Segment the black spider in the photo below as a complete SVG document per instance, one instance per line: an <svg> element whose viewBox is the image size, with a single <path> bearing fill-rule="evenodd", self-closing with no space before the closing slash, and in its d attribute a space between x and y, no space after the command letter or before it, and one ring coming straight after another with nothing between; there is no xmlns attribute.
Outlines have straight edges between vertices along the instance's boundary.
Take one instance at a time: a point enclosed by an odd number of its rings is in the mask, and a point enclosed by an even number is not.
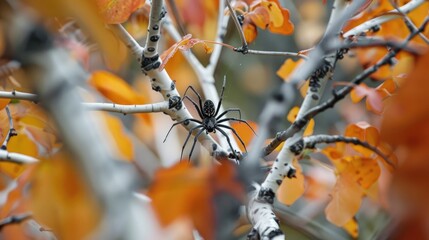
<svg viewBox="0 0 429 240"><path fill-rule="evenodd" d="M205 100L203 103L201 97L195 89L190 85L186 90L182 101L186 98L193 104L197 111L202 121L193 118L187 119L173 124L165 137L164 143L167 138L170 132L176 125L188 122L190 121L198 123L198 125L189 130L189 133L182 148L181 157L182 158L184 149L193 131L197 129L201 128L195 136L193 144L189 155L189 159L190 159L194 149L196 142L198 138L205 130L207 134L211 132L215 133L217 129L221 134L225 136L233 154L234 158L238 160L238 156L232 146L229 138L225 131L220 128L225 128L231 130L239 140L244 147L245 151L247 152L246 146L243 141L234 129L229 126L220 123L231 121L236 121L244 123L255 133L252 127L245 121L241 119L241 113L240 109L236 108L231 108L226 110L218 115L222 101L226 83L226 79L224 79L222 90L220 95L220 99L216 108L212 100ZM197 96L199 101L199 105L192 99L185 95L189 89L193 91ZM221 118L229 112L238 112L239 118Z"/></svg>

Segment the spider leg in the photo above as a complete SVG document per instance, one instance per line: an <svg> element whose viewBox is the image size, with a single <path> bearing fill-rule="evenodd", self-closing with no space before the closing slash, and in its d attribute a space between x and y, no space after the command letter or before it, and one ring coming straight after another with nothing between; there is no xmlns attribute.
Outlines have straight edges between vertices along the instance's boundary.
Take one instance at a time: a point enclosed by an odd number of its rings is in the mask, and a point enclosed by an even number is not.
<svg viewBox="0 0 429 240"><path fill-rule="evenodd" d="M238 112L239 116L239 119L241 119L241 110L238 108L231 108L224 111L224 112L217 117L216 116L216 120L218 120L227 113L230 112Z"/></svg>
<svg viewBox="0 0 429 240"><path fill-rule="evenodd" d="M202 124L202 122L195 119L187 119L183 120L179 122L173 124L169 130L164 140L162 141L165 142L169 134L173 128L174 127L179 124L181 124L187 121L192 121L197 123Z"/></svg>
<svg viewBox="0 0 429 240"><path fill-rule="evenodd" d="M201 110L198 106L196 102L189 97L188 96L184 96L184 98L188 99L193 104L199 115L202 120L203 118L203 116Z"/></svg>
<svg viewBox="0 0 429 240"><path fill-rule="evenodd" d="M256 135L256 133L252 127L245 121L240 119L234 118L226 118L221 120L220 120L216 123L220 123L228 121L236 121L244 123L250 128L255 135Z"/></svg>
<svg viewBox="0 0 429 240"><path fill-rule="evenodd" d="M189 159L191 159L191 156L193 152L195 146L198 138L203 132L205 130L203 127L200 131L199 129L199 132L195 135L193 143L191 150L189 154Z"/></svg>
<svg viewBox="0 0 429 240"><path fill-rule="evenodd" d="M224 131L220 128L216 126L215 128L225 136L229 145L229 148L230 146L232 153L233 151L233 154L237 161L238 161L238 157L234 149L233 148L229 138L225 131Z"/></svg>
<svg viewBox="0 0 429 240"><path fill-rule="evenodd" d="M217 115L220 109L220 108L222 101L225 88L226 82L226 76L224 76L224 79L221 92L220 97L216 111L214 115L215 116Z"/></svg>
<svg viewBox="0 0 429 240"><path fill-rule="evenodd" d="M188 141L193 131L199 128L202 128L203 126L204 125L199 125L189 130L189 132L183 146L182 145L182 149L180 158L181 160L183 156L183 152ZM204 129L205 128L201 129L204 130Z"/></svg>
<svg viewBox="0 0 429 240"><path fill-rule="evenodd" d="M186 89L182 99L183 100L186 96L187 91L190 89L197 95L199 102L200 109L203 109L202 103L202 99L198 92L192 87L194 86L188 86L188 88Z"/></svg>
<svg viewBox="0 0 429 240"><path fill-rule="evenodd" d="M220 124L217 125L220 127L226 128L231 130L239 140L243 146L246 152L247 152L246 146L245 145L243 141L236 131L233 128L226 125Z"/></svg>

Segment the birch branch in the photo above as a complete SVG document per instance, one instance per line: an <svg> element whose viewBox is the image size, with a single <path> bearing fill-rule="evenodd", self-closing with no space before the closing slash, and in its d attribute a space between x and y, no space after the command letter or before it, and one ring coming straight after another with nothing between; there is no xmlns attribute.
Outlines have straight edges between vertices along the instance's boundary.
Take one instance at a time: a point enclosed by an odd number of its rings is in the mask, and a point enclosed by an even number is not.
<svg viewBox="0 0 429 240"><path fill-rule="evenodd" d="M262 151L264 155L268 155L279 145L287 139L291 137L298 131L306 125L308 121L318 114L332 107L339 101L349 94L353 88L353 86L360 84L362 82L368 77L379 69L382 65L390 64L392 58L397 55L402 48L406 47L409 41L419 33L417 32L423 32L427 24L428 24L429 18L427 17L422 24L419 29L415 32L410 34L398 47L393 49L389 52L373 66L369 67L362 72L351 81L353 84L349 86L345 86L339 90L333 90L333 96L329 99L321 104L310 109L301 116L297 118L294 122L289 128L284 131L277 133L276 137L265 147L264 147Z"/></svg>
<svg viewBox="0 0 429 240"><path fill-rule="evenodd" d="M0 150L0 163L1 161L19 164L28 164L35 163L39 162L39 160L33 157L18 153L10 152L9 152L5 150Z"/></svg>
<svg viewBox="0 0 429 240"><path fill-rule="evenodd" d="M189 63L192 68L197 76L203 91L205 97L211 100L215 103L219 102L219 98L218 91L215 86L215 80L212 73L210 73L210 69L204 67L191 51L181 51L182 54ZM174 40L179 41L181 40L180 35L171 23L171 21L167 16L164 24L165 28L169 34L173 37ZM231 144L234 149L240 149L234 137L232 132L229 130L225 130L230 140ZM218 130L217 135L223 147L228 147L229 145L226 139ZM221 104L219 111L221 113L225 110ZM230 126L229 122L225 122L224 125Z"/></svg>
<svg viewBox="0 0 429 240"><path fill-rule="evenodd" d="M139 105L124 105L112 103L82 103L83 106L89 110L98 111L102 111L115 112L124 114L141 113L146 113L163 112L168 110L173 105L178 103L176 102L171 102L164 101L158 103ZM182 100L177 100L180 101Z"/></svg>
<svg viewBox="0 0 429 240"><path fill-rule="evenodd" d="M0 98L14 99L21 100L25 100L29 101L38 102L39 100L37 95L35 94L22 92L13 90L14 91L0 91Z"/></svg>
<svg viewBox="0 0 429 240"><path fill-rule="evenodd" d="M95 117L84 110L81 104L82 100L75 84L79 80L84 81L86 74L81 68L64 50L55 48L53 42L48 33L42 26L35 25L33 20L29 18L30 14L25 14L21 12L15 12L9 19L6 30L7 42L14 58L26 65L25 72L35 86L43 106L51 116L55 122L64 144L73 157L73 161L95 198L98 202L103 216L96 235L100 239L138 239L145 235L144 228L145 224L135 213L141 210L132 197L132 191L136 174L131 168L119 168L112 156L107 139L103 133L103 126Z"/></svg>
<svg viewBox="0 0 429 240"><path fill-rule="evenodd" d="M159 71L158 69L161 64L158 53L158 43L160 36L160 27L161 21L165 16L166 12L162 6L163 4L161 0L153 0L149 20L148 30L149 34L147 36L146 45L142 54L142 57L136 59L141 62L142 72L147 75L150 79L153 90L160 93L166 101L178 102L166 111L165 112L175 121L182 121L193 118L182 102L177 100L181 100L180 95L177 90L174 83L171 79L166 70ZM217 159L223 159L228 157L228 153L219 146L210 135L203 133L198 138L199 142L209 151L211 155ZM111 26L122 33L117 35L123 42L129 42L128 39L132 38L124 28L115 25ZM189 131L197 125L196 123L192 122L187 122L181 125ZM138 44L134 42L132 48L129 49L139 49ZM192 132L194 136L198 132ZM132 54L136 55L139 53L134 53Z"/></svg>
<svg viewBox="0 0 429 240"><path fill-rule="evenodd" d="M323 49L327 44L328 41L338 35L344 22L363 4L363 1L354 1L349 7L344 10L346 2L342 0L334 1L333 10L324 36L319 44L315 49L308 61L300 68L292 73L291 80L292 84L282 86L282 92L277 94L282 101L278 101L280 106L275 112L264 112L269 110L274 111L274 108L269 108L271 101L262 114L266 122L260 122L260 129L264 129L265 125L272 121L269 117L274 118L282 116L285 112L277 110L285 107L280 105L289 105L290 102L283 103L285 98L287 97L286 93L290 93L290 88L299 81L306 79L310 72L315 71L310 77L309 89L298 114L297 119L310 108L318 103L321 94L327 81L330 77L330 72L336 60L336 52L325 55ZM255 199L251 199L250 202L254 201L259 202L261 206L253 204L249 204L248 209L248 214L256 233L258 233L261 239L272 239L277 236L281 236L282 240L284 237L277 222L269 219L275 219L275 215L272 210L267 210L267 214L261 215L256 215L263 206L266 209L270 209L274 201L276 191L285 177L289 178L294 177L296 171L291 163L294 155L288 147L303 135L301 127L292 138L288 139L276 159L268 175L260 187L254 195ZM258 151L252 151L249 155L248 162L253 163L258 157ZM258 137L261 135L266 136L267 130L262 134L259 131L257 139L252 142L253 149L258 149ZM317 61L323 60L323 64L319 67ZM272 224L262 224L268 222Z"/></svg>
<svg viewBox="0 0 429 240"><path fill-rule="evenodd" d="M219 2L218 13L217 26L215 42L224 42L225 35L227 30L227 27L229 19L229 15L224 15L225 4L225 0L220 0ZM222 49L223 46L219 44L215 44L213 48L213 50L210 57L208 65L206 66L206 70L208 74L213 76L214 73L220 57Z"/></svg>
<svg viewBox="0 0 429 240"><path fill-rule="evenodd" d="M343 34L343 37L346 38L353 36L356 36L363 32L364 32L376 26L378 26L386 22L396 19L400 18L403 16L400 14L396 14L399 12L395 9L388 12L389 14L374 18L359 25ZM427 1L425 0L413 0L399 8L401 12L407 14Z"/></svg>

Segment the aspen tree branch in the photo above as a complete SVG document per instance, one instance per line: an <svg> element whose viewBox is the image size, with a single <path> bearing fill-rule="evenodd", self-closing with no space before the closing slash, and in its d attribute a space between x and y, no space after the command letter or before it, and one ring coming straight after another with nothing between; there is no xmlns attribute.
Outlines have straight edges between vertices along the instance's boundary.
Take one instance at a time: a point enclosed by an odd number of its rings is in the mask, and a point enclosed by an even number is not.
<svg viewBox="0 0 429 240"><path fill-rule="evenodd" d="M28 164L35 163L39 162L39 160L33 157L18 153L10 152L9 152L5 150L0 150L0 161L15 163L20 164Z"/></svg>
<svg viewBox="0 0 429 240"><path fill-rule="evenodd" d="M387 13L392 13L380 16L365 22L359 25L343 34L343 37L346 38L353 36L359 35L359 34L368 30L376 26L378 26L386 22L402 17L401 15L395 14L393 13L398 13L398 11L396 10L392 10ZM411 1L404 5L399 8L403 13L407 14L427 1L425 0L411 0Z"/></svg>
<svg viewBox="0 0 429 240"><path fill-rule="evenodd" d="M308 59L308 57L303 54L300 54L298 51L297 53L293 52L288 52L274 51L270 51L258 50L248 49L247 54L261 55L278 56L283 56L296 57L306 59Z"/></svg>
<svg viewBox="0 0 429 240"><path fill-rule="evenodd" d="M21 100L25 100L29 101L38 102L39 100L37 95L35 94L22 92L13 90L14 91L0 91L0 98L14 99Z"/></svg>
<svg viewBox="0 0 429 240"><path fill-rule="evenodd" d="M296 142L289 146L289 150L296 155L301 154L303 150L307 148L312 149L318 144L325 143L327 144L340 142L352 144L361 146L372 151L381 157L388 164L395 169L395 164L390 160L388 156L381 151L376 147L366 142L354 137L348 137L337 135L327 135L321 134L319 135L315 135L302 138L296 141Z"/></svg>
<svg viewBox="0 0 429 240"><path fill-rule="evenodd" d="M24 214L15 215L8 217L5 218L0 220L0 232L5 226L13 224L17 224L29 219L32 218L32 214L30 213L22 213Z"/></svg>
<svg viewBox="0 0 429 240"><path fill-rule="evenodd" d="M418 34L418 32L423 32L425 28L429 21L427 17L422 24L419 29L415 32L410 34L400 45L389 52L381 59L377 63L370 67L366 69L352 80L352 85L343 87L339 90L333 90L333 97L332 97L323 103L310 109L304 114L300 117L298 117L290 127L284 131L277 133L276 137L265 147L264 147L262 151L264 155L268 155L278 146L287 139L294 135L298 131L304 127L308 121L318 114L332 107L339 101L349 94L353 88L353 86L360 84L362 82L368 77L375 72L382 66L390 63L392 58L407 45L410 40Z"/></svg>
<svg viewBox="0 0 429 240"><path fill-rule="evenodd" d="M8 117L9 123L9 129L5 139L1 147L2 150L7 150L7 145L11 138L12 137L17 135L17 133L15 129L13 124L13 120L8 106L6 106L5 109L6 112Z"/></svg>
<svg viewBox="0 0 429 240"><path fill-rule="evenodd" d="M141 113L148 113L163 112L168 110L170 106L174 103L172 102L163 101L158 103L139 105L124 105L112 103L83 103L81 104L89 110L102 111L115 112L124 114Z"/></svg>
<svg viewBox="0 0 429 240"><path fill-rule="evenodd" d="M218 91L215 86L215 80L212 73L210 73L211 70L204 67L191 51L181 51L182 54L189 63L192 68L197 76L199 81L205 97L211 100L215 103L219 102L219 98ZM165 22L166 23L164 26L168 33L172 36L174 40L179 41L181 40L180 36L177 31L171 23L171 21L167 15ZM231 144L234 149L239 149L238 145L231 131L225 130L230 140ZM222 146L228 148L229 145L226 139L218 130L217 134ZM218 112L223 112L224 110L222 103ZM230 126L229 122L225 122L224 125Z"/></svg>
<svg viewBox="0 0 429 240"><path fill-rule="evenodd" d="M136 239L145 236L145 226L137 212L141 211L140 207L132 197L132 191L135 181L136 173L130 168L120 168L112 156L102 124L96 120L95 116L85 111L80 103L82 100L75 84L79 80L86 80L86 74L76 62L63 50L55 47L51 38L48 33L42 26L38 25L22 10L9 16L6 32L8 46L16 59L26 65L25 74L32 78L32 82L36 88L42 105L54 120L65 146L73 157L73 163L76 167L99 204L101 213L103 217L97 229L96 238L103 239Z"/></svg>
<svg viewBox="0 0 429 240"><path fill-rule="evenodd" d="M150 79L153 90L159 92L163 97L165 101L176 103L164 113L169 115L171 119L178 122L193 118L182 102L174 83L171 79L166 70L159 71L158 69L161 64L158 53L158 42L160 38L160 34L161 20L165 17L166 13L162 5L164 4L159 0L153 0L149 18L148 33L144 50L141 57L137 58L141 63L142 72L147 75ZM210 135L203 133L198 138L199 142L217 159L223 159L228 157L228 153L218 144L214 140ZM117 26L112 26L122 33L117 35L123 42L129 42L128 39L132 38L124 28ZM196 126L196 123L187 121L181 125L189 131ZM139 49L137 43L131 43L135 46L129 49ZM134 52L134 56L139 54ZM191 133L195 136L196 132Z"/></svg>
<svg viewBox="0 0 429 240"><path fill-rule="evenodd" d="M285 110L279 112L279 109L283 109L291 104L290 100L285 102L291 92L293 87L300 81L304 80L314 71L310 78L310 87L298 113L298 118L308 109L317 104L323 91L325 83L330 76L328 74L332 69L333 64L336 60L336 53L325 53L324 48L331 39L338 36L343 24L363 3L363 1L355 1L348 7L343 10L346 2L342 0L334 1L333 10L324 36L307 61L297 70L292 73L291 80L291 84L284 84L280 92L276 94L266 107L261 115L260 126L258 136L252 141L253 151L249 152L249 157L245 163L249 162L248 167L255 163L261 153L256 150L262 145L260 137L265 138L268 134L267 126L274 119L279 118L285 114ZM268 175L259 189L255 192L254 197L250 202L256 201L261 204L248 204L248 210L249 218L255 230L251 233L257 233L261 239L273 239L277 236L281 236L280 239L284 239L284 236L280 229L279 224L274 221L275 215L272 210L268 210L266 215L256 215L260 209L271 209L274 201L276 191L285 177L291 178L295 176L295 170L291 163L294 155L289 149L289 146L302 135L302 128L296 130L295 136L287 140L274 163ZM272 223L270 225L262 224L268 222ZM275 111L274 105L279 105ZM317 63L321 60L323 64Z"/></svg>
<svg viewBox="0 0 429 240"><path fill-rule="evenodd" d="M217 26L215 42L224 42L225 35L227 30L227 27L229 19L229 15L224 15L225 4L225 0L219 0L218 13ZM209 64L206 66L206 70L208 74L213 76L214 73L217 65L219 61L222 49L223 46L219 44L215 44L209 60Z"/></svg>

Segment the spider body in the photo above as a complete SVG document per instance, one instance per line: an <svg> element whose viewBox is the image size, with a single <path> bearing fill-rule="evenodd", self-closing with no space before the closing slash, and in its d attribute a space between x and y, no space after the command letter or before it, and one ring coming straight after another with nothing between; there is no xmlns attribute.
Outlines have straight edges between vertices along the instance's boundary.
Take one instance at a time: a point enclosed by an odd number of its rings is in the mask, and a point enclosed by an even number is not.
<svg viewBox="0 0 429 240"><path fill-rule="evenodd" d="M193 118L186 119L173 124L165 137L164 142L167 138L172 128L179 124L185 123L190 121L198 124L190 129L184 144L182 148L181 157L182 158L184 149L192 133L196 130L199 130L195 135L192 147L189 155L189 159L190 159L196 143L198 138L203 132L210 133L218 131L224 136L225 136L234 158L238 160L238 157L236 152L232 146L229 138L225 131L222 128L231 130L239 140L244 147L245 150L247 151L246 147L243 141L234 129L229 126L221 123L229 121L235 121L239 122L244 123L254 132L251 126L245 121L241 119L241 113L240 109L236 108L230 108L219 114L220 107L222 102L225 85L226 82L224 78L222 89L220 96L220 99L216 107L212 100L205 100L203 103L201 97L195 89L190 85L186 90L184 96L182 100L187 99L192 103L197 111L199 116L202 120L198 120ZM198 104L192 99L186 95L188 89L195 93L198 98ZM229 118L223 117L229 112L236 112L239 114L239 118Z"/></svg>

